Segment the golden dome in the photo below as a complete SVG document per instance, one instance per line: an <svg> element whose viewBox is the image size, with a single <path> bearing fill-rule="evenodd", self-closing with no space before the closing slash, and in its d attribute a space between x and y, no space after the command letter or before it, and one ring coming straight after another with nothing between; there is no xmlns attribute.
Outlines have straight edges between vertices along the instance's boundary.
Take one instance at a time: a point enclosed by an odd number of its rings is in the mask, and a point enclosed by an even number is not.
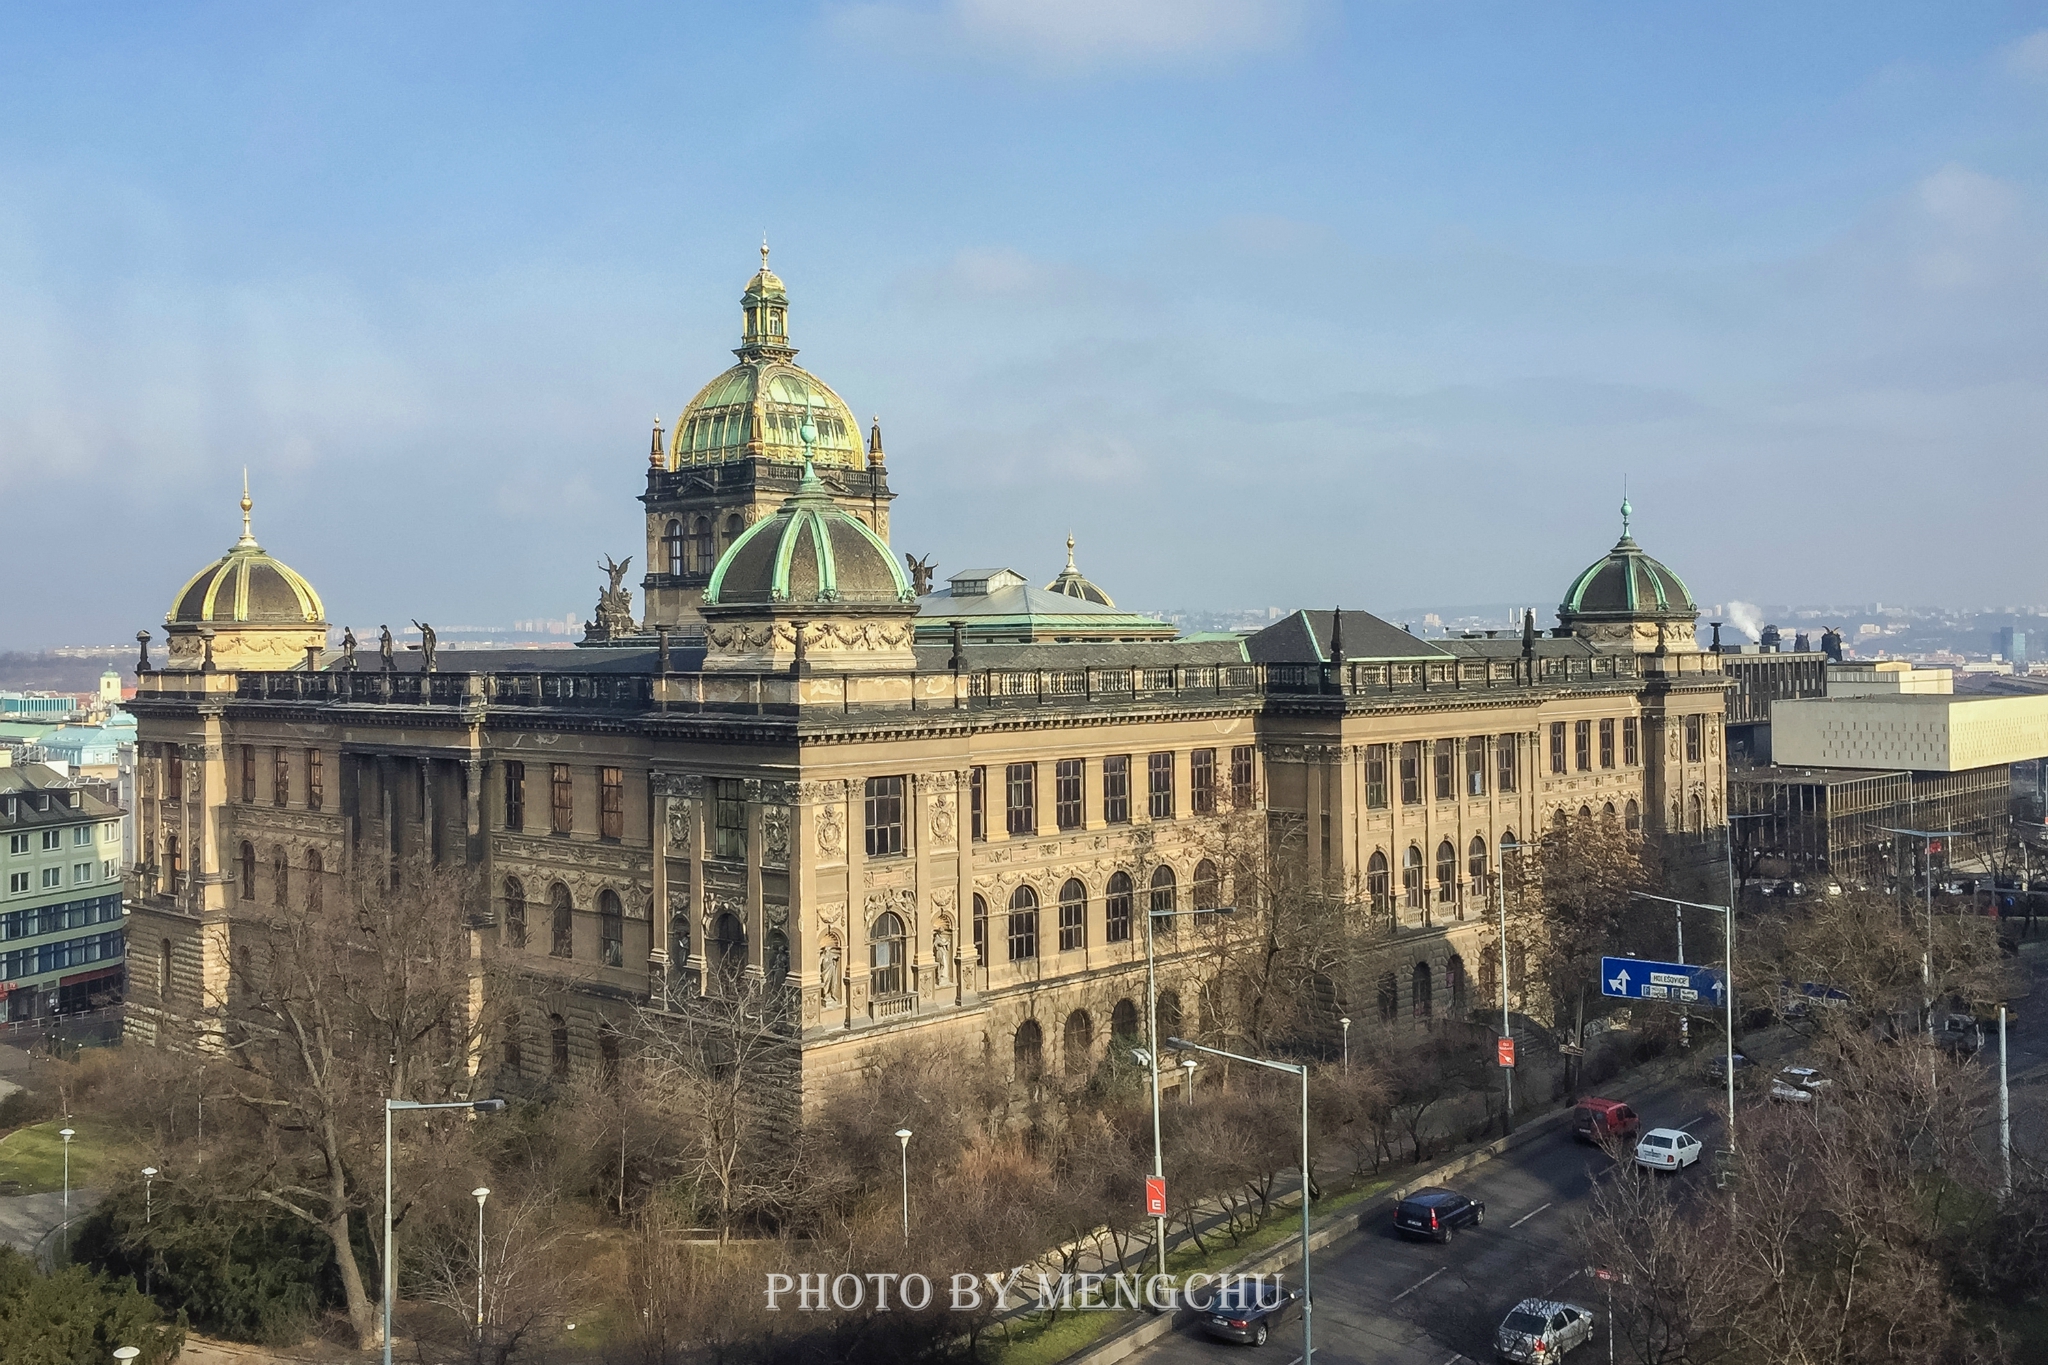
<svg viewBox="0 0 2048 1365"><path fill-rule="evenodd" d="M242 536L226 554L191 577L176 596L165 621L169 624L240 624L290 626L324 624L324 606L311 584L301 575L265 552L254 538L250 528L251 501L245 484L241 505L244 523Z"/></svg>
<svg viewBox="0 0 2048 1365"><path fill-rule="evenodd" d="M818 466L862 469L868 462L860 428L849 407L829 386L792 362L797 350L789 344L787 321L788 295L782 281L768 269L765 243L761 269L748 283L743 299L743 343L735 352L740 362L703 387L676 420L666 453L669 470L758 458L801 466L808 453ZM817 436L808 452L800 433L807 411Z"/></svg>

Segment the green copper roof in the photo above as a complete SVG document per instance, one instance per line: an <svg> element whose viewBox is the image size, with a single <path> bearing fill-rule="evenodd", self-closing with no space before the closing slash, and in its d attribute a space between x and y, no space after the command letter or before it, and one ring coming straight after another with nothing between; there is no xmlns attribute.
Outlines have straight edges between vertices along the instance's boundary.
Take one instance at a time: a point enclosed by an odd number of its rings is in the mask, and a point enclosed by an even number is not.
<svg viewBox="0 0 2048 1365"><path fill-rule="evenodd" d="M1644 552L1628 532L1632 508L1623 501L1623 534L1611 551L1576 577L1559 608L1562 618L1668 618L1696 619L1699 610L1677 574Z"/></svg>
<svg viewBox="0 0 2048 1365"><path fill-rule="evenodd" d="M711 607L742 604L897 605L916 601L911 585L887 544L858 518L840 509L809 465L799 488L774 515L747 528L719 559L706 588L704 604Z"/></svg>

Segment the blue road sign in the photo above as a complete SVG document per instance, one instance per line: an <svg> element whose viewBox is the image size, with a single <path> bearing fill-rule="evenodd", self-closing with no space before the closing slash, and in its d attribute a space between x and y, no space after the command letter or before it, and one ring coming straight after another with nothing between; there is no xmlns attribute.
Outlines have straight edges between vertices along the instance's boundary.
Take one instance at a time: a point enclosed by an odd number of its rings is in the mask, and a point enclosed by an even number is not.
<svg viewBox="0 0 2048 1365"><path fill-rule="evenodd" d="M1683 1003L1706 1001L1718 1005L1722 1004L1725 975L1721 969L1704 966L1652 961L1623 957L1603 957L1601 961L1601 990L1603 995L1630 999L1675 1001Z"/></svg>

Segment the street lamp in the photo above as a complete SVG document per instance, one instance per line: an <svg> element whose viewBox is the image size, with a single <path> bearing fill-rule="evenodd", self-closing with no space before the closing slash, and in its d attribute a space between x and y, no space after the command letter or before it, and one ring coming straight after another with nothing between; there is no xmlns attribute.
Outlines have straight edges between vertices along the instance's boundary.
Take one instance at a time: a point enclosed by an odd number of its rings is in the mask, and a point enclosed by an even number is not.
<svg viewBox="0 0 2048 1365"><path fill-rule="evenodd" d="M1198 1063L1195 1058L1187 1058L1182 1061L1181 1065L1185 1072L1183 1088L1183 1104L1192 1104L1192 1091L1195 1073Z"/></svg>
<svg viewBox="0 0 2048 1365"><path fill-rule="evenodd" d="M141 1172L145 1178L145 1222L146 1228L151 1224L153 1217L153 1180L159 1172L154 1166L146 1166ZM154 1253L153 1249L145 1266L145 1295L149 1294L152 1289Z"/></svg>
<svg viewBox="0 0 2048 1365"><path fill-rule="evenodd" d="M1685 901L1673 898L1638 892L1631 894L1637 899L1669 904L1679 909L1690 908L1720 912L1724 917L1724 950L1727 979L1722 993L1725 1010L1724 1034L1725 1040L1726 1095L1728 1108L1728 1147L1731 1152L1735 1150L1735 1074L1733 1040L1734 1022L1733 907Z"/></svg>
<svg viewBox="0 0 2048 1365"><path fill-rule="evenodd" d="M1347 1016L1339 1019L1342 1041L1343 1071L1348 1077L1348 1033L1352 1022Z"/></svg>
<svg viewBox="0 0 2048 1365"><path fill-rule="evenodd" d="M1176 1038L1168 1038L1167 1045L1178 1050L1196 1051L1299 1076L1301 1084L1301 1151L1300 1155L1303 1316L1304 1339L1302 1359L1307 1363L1313 1361L1312 1302L1310 1275L1310 1180L1309 1170L1308 1067L1242 1055Z"/></svg>
<svg viewBox="0 0 2048 1365"><path fill-rule="evenodd" d="M1958 831L1951 830L1937 831L1880 827L1880 832L1922 840L1924 848L1925 886L1926 947L1923 956L1923 992L1925 1003L1925 1028L1931 1040L1934 1028L1932 961L1932 892L1934 876L1932 861L1932 841L1936 839L1952 839L1958 836Z"/></svg>
<svg viewBox="0 0 2048 1365"><path fill-rule="evenodd" d="M402 1110L437 1110L462 1109L481 1114L496 1113L506 1108L506 1100L495 1098L471 1101L430 1103L387 1098L384 1102L385 1120L385 1193L383 1213L384 1290L383 1299L383 1365L391 1365L393 1300L395 1292L395 1272L392 1213L392 1113Z"/></svg>
<svg viewBox="0 0 2048 1365"><path fill-rule="evenodd" d="M477 1315L476 1321L479 1340L482 1339L484 1320L484 1290L486 1257L484 1235L484 1205L491 1191L488 1187L478 1187L471 1192L477 1203L478 1213L478 1240Z"/></svg>
<svg viewBox="0 0 2048 1365"><path fill-rule="evenodd" d="M913 1131L902 1127L893 1134L899 1141L900 1148L902 1179L902 1227L905 1246L909 1241L907 1159L907 1144L913 1135Z"/></svg>
<svg viewBox="0 0 2048 1365"><path fill-rule="evenodd" d="M58 1132L63 1142L64 1182L63 1204L64 1236L62 1240L65 1256L68 1261L69 1187L69 1147L76 1131L66 1126Z"/></svg>
<svg viewBox="0 0 2048 1365"><path fill-rule="evenodd" d="M140 1349L132 1346L123 1346L115 1349L112 1353L114 1359L122 1365L128 1365L140 1355Z"/></svg>
<svg viewBox="0 0 2048 1365"><path fill-rule="evenodd" d="M1155 920L1162 918L1170 919L1198 914L1219 915L1234 913L1234 907L1225 906L1190 910L1154 911L1148 903L1146 919L1147 1025L1147 1048L1131 1051L1147 1068L1150 1075L1150 1091L1154 1147L1154 1178L1164 1186L1163 1149L1161 1137L1155 946ZM1159 1274L1166 1275L1166 1217L1163 1210L1155 1219L1155 1235Z"/></svg>

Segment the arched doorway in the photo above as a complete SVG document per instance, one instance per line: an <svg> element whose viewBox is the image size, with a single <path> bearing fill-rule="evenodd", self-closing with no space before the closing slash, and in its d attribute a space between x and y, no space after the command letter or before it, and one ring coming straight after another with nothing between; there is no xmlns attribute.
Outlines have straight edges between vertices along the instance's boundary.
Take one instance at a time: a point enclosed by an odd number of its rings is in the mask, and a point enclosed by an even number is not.
<svg viewBox="0 0 2048 1365"><path fill-rule="evenodd" d="M1455 1020L1463 1020L1466 1016L1468 1008L1465 966L1461 956L1454 955L1447 961L1445 974L1447 991L1449 997L1450 1017Z"/></svg>
<svg viewBox="0 0 2048 1365"><path fill-rule="evenodd" d="M1092 1062L1093 1027L1091 1018L1085 1010L1074 1010L1067 1018L1064 1025L1062 1059L1065 1072L1070 1077L1079 1077L1086 1074Z"/></svg>
<svg viewBox="0 0 2048 1365"><path fill-rule="evenodd" d="M1036 1081L1041 1077L1043 1064L1042 1054L1043 1040L1041 1026L1034 1020L1025 1020L1016 1030L1013 1039L1013 1071L1016 1079L1027 1083Z"/></svg>
<svg viewBox="0 0 2048 1365"><path fill-rule="evenodd" d="M1413 1017L1418 1022L1428 1022L1433 1016L1433 983L1431 970L1426 962L1417 962L1413 969L1411 981L1412 985Z"/></svg>

